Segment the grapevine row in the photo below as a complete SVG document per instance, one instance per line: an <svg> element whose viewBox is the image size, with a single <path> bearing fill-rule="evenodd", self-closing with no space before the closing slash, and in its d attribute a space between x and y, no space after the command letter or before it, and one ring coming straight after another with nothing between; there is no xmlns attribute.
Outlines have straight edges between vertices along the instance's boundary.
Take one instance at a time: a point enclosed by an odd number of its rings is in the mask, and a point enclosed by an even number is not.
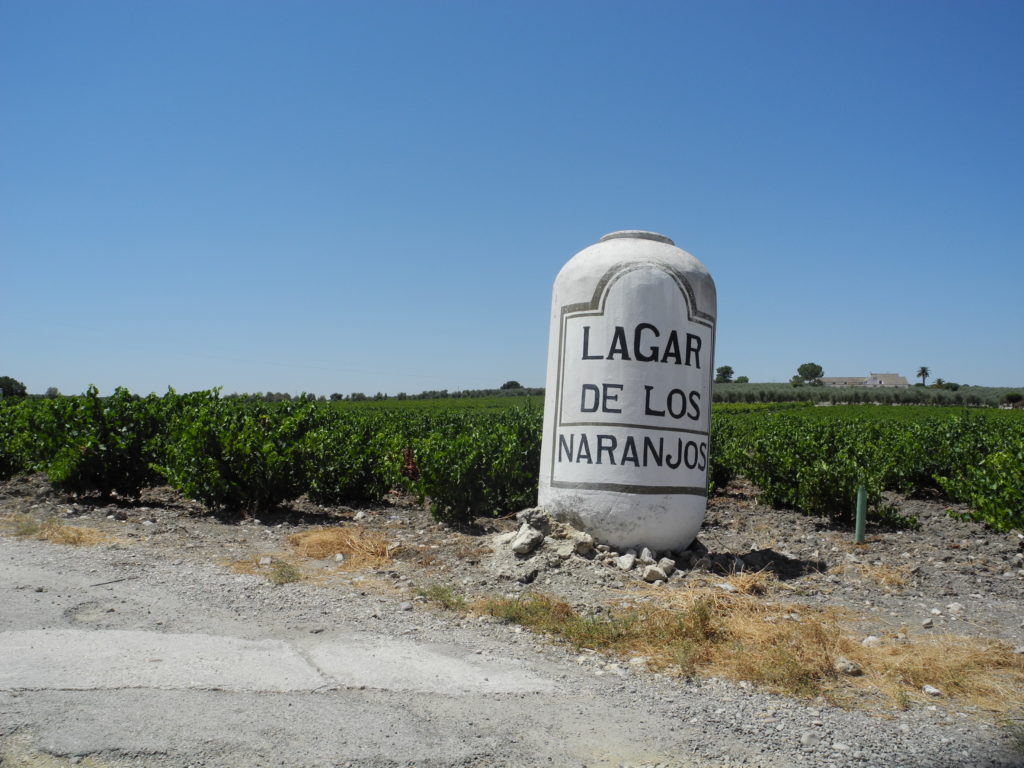
<svg viewBox="0 0 1024 768"><path fill-rule="evenodd" d="M535 502L540 457L541 409L532 406L472 411L461 409L400 410L345 408L307 398L275 403L220 397L217 391L138 397L121 388L105 398L92 388L83 396L0 401L0 479L42 470L58 490L75 495L137 497L145 487L168 484L217 511L254 514L305 495L324 505L378 500L397 488L429 501L434 516L451 522L516 511ZM850 517L857 486L865 485L874 516L891 517L883 492L917 493L929 489L970 505L970 515L1000 530L1024 527L1024 419L1019 412L911 407L846 406L817 408L801 404L716 404L712 417L710 487L720 488L739 475L753 481L767 504L840 519Z"/></svg>

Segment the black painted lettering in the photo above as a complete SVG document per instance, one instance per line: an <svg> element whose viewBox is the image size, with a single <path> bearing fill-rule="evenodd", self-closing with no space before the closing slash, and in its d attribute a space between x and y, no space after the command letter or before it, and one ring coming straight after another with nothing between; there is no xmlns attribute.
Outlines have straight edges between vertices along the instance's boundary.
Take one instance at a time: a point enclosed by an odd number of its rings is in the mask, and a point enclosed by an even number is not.
<svg viewBox="0 0 1024 768"><path fill-rule="evenodd" d="M707 467L707 451L708 447L706 442L702 442L700 445L700 462L697 467L700 471L704 471Z"/></svg>
<svg viewBox="0 0 1024 768"><path fill-rule="evenodd" d="M590 326L583 326L583 350L582 359L587 360L603 359L602 355L589 355L589 342Z"/></svg>
<svg viewBox="0 0 1024 768"><path fill-rule="evenodd" d="M593 464L589 443L585 433L581 433L576 455L575 462L580 463L584 461L588 464Z"/></svg>
<svg viewBox="0 0 1024 768"><path fill-rule="evenodd" d="M654 387L650 385L645 385L645 415L654 416L658 416L660 417L665 415L665 410L657 410L652 408L650 403L651 393L654 389Z"/></svg>
<svg viewBox="0 0 1024 768"><path fill-rule="evenodd" d="M610 360L614 359L617 353L623 361L627 361L631 359L628 352L625 330L623 326L616 326L614 332L612 342L607 357Z"/></svg>
<svg viewBox="0 0 1024 768"><path fill-rule="evenodd" d="M634 338L634 356L637 361L648 362L657 361L659 348L655 345L650 346L648 353L644 354L641 348L643 331L648 330L652 331L655 338L659 337L660 333L654 325L647 323L640 323L635 327Z"/></svg>
<svg viewBox="0 0 1024 768"><path fill-rule="evenodd" d="M670 360L674 360L674 363L678 365L682 363L680 353L679 340L677 331L673 329L669 335L661 361L663 363L669 362Z"/></svg>
<svg viewBox="0 0 1024 768"><path fill-rule="evenodd" d="M695 420L699 420L701 416L700 403L699 405L700 397L700 392L695 390L690 393L689 398L690 405L693 411L691 418Z"/></svg>
<svg viewBox="0 0 1024 768"><path fill-rule="evenodd" d="M699 336L687 332L686 361L685 365L700 369L699 357L698 356L701 346L701 340ZM694 361L691 364L691 353Z"/></svg>
<svg viewBox="0 0 1024 768"><path fill-rule="evenodd" d="M573 461L573 447L575 435L570 433L567 440L565 434L559 434L558 462L563 462L563 452L570 462Z"/></svg>
<svg viewBox="0 0 1024 768"><path fill-rule="evenodd" d="M670 453L666 453L665 459L665 463L669 468L674 469L678 468L682 462L683 456L683 442L681 438L678 438L678 451L676 457L675 463L672 462L672 456Z"/></svg>
<svg viewBox="0 0 1024 768"><path fill-rule="evenodd" d="M615 461L613 452L617 445L617 438L612 435L599 434L597 437L597 464L602 464L602 454L607 453L610 465L615 465Z"/></svg>
<svg viewBox="0 0 1024 768"><path fill-rule="evenodd" d="M599 406L600 392L597 386L593 384L582 384L581 400L581 404L580 408L581 412L588 413L596 412ZM588 404L588 393L593 394L593 399L592 404Z"/></svg>
<svg viewBox="0 0 1024 768"><path fill-rule="evenodd" d="M644 436L643 463L645 467L649 465L649 457L653 457L654 461L659 467L663 465L664 447L664 438L658 438L658 447L656 448L653 441L650 437Z"/></svg>
<svg viewBox="0 0 1024 768"><path fill-rule="evenodd" d="M620 464L624 465L629 463L636 467L639 467L639 460L637 448L635 440L633 436L627 436L625 439L625 445L620 460Z"/></svg>
<svg viewBox="0 0 1024 768"><path fill-rule="evenodd" d="M613 413L617 414L622 412L621 408L612 408L608 406L609 401L616 402L618 401L618 394L610 394L609 389L616 389L620 391L625 387L621 384L603 384L603 394L602 411L606 413Z"/></svg>
<svg viewBox="0 0 1024 768"><path fill-rule="evenodd" d="M678 419L682 419L686 414L686 393L679 389L674 389L670 391L667 400L667 409L671 417Z"/></svg>
<svg viewBox="0 0 1024 768"><path fill-rule="evenodd" d="M699 452L697 443L692 441L688 441L685 446L684 451L684 461L687 468L692 469L696 468L698 461L698 456Z"/></svg>

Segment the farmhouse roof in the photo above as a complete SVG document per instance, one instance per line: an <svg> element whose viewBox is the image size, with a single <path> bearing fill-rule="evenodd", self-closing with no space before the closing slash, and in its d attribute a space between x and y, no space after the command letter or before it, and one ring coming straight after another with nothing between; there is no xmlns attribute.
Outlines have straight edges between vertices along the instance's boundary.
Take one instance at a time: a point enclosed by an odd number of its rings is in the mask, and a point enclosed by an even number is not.
<svg viewBox="0 0 1024 768"><path fill-rule="evenodd" d="M884 386L896 386L905 387L910 385L904 376L893 373L871 373L870 377L875 379Z"/></svg>
<svg viewBox="0 0 1024 768"><path fill-rule="evenodd" d="M822 377L821 382L827 386L863 386L866 381L866 377Z"/></svg>
<svg viewBox="0 0 1024 768"><path fill-rule="evenodd" d="M822 377L821 381L825 386L844 387L908 387L909 383L902 375L891 373L872 373L866 377Z"/></svg>

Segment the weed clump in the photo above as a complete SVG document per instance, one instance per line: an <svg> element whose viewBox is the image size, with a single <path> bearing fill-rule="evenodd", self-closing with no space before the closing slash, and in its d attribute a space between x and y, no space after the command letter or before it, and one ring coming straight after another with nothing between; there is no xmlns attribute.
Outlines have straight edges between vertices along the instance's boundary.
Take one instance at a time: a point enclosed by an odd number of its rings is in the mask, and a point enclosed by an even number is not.
<svg viewBox="0 0 1024 768"><path fill-rule="evenodd" d="M34 537L41 531L41 525L39 521L29 515L19 515L12 515L9 519L11 527L11 535L21 538Z"/></svg>
<svg viewBox="0 0 1024 768"><path fill-rule="evenodd" d="M429 601L437 604L447 610L462 612L466 610L468 606L464 596L448 585L434 584L423 587L416 588L416 594L425 598Z"/></svg>
<svg viewBox="0 0 1024 768"><path fill-rule="evenodd" d="M273 584L280 585L296 582L303 578L301 571L294 565L286 561L278 560L273 563L267 577Z"/></svg>
<svg viewBox="0 0 1024 768"><path fill-rule="evenodd" d="M545 595L533 594L518 599L492 598L484 601L480 607L482 611L504 621L519 624L537 631L561 636L576 647L617 651L624 647L636 622L636 617L626 615L616 616L610 614L580 615L567 603Z"/></svg>
<svg viewBox="0 0 1024 768"><path fill-rule="evenodd" d="M1024 756L1024 703L1021 708L1016 712L1008 715L1004 718L1001 724L1006 730L1010 738L1013 749L1020 754Z"/></svg>

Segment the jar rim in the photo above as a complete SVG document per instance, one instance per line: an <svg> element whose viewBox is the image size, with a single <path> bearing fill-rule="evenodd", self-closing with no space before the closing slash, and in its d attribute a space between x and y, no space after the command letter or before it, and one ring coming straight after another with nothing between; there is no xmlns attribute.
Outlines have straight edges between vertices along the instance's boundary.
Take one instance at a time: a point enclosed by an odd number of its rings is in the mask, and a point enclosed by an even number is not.
<svg viewBox="0 0 1024 768"><path fill-rule="evenodd" d="M651 231L641 230L621 230L607 234L600 238L599 242L603 242L615 239L645 239L663 243L670 245L675 245L674 241L666 236Z"/></svg>

